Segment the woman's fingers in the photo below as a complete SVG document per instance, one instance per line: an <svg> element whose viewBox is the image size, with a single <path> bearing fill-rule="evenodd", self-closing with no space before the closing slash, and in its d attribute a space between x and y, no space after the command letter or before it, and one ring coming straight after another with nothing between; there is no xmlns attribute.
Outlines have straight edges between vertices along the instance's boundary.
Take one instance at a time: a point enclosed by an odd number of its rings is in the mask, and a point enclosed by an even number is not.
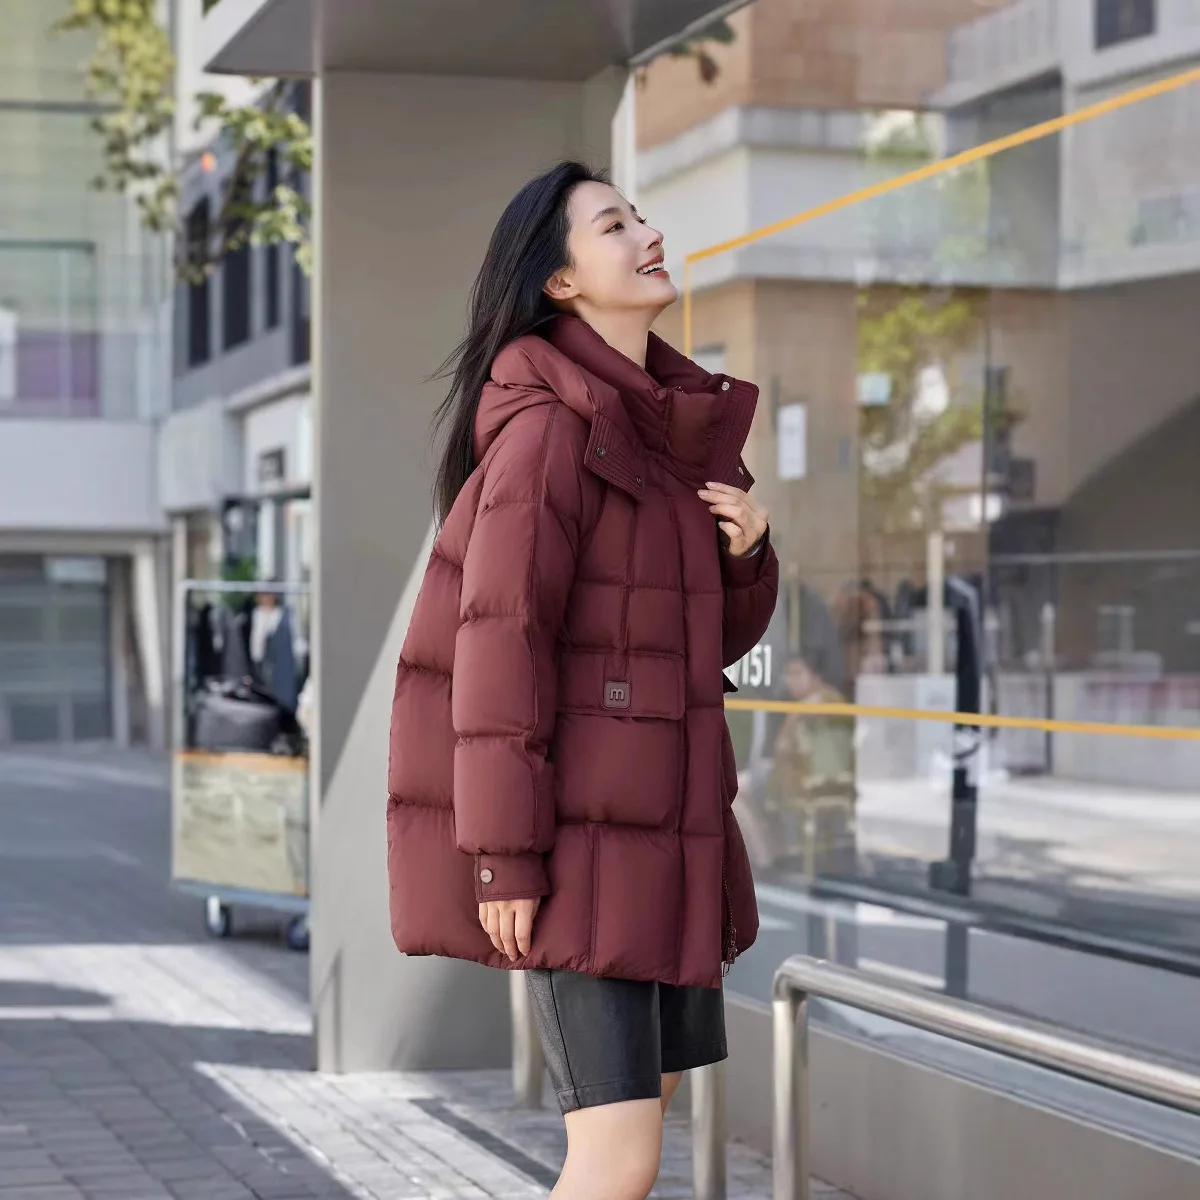
<svg viewBox="0 0 1200 1200"><path fill-rule="evenodd" d="M727 485L714 484L698 491L698 495L709 504L711 510L730 517L755 523L760 522L765 527L768 518L767 509L744 491Z"/></svg>
<svg viewBox="0 0 1200 1200"><path fill-rule="evenodd" d="M701 492L702 496L706 492L721 497L736 497L748 499L748 493L732 485L716 482L709 482Z"/></svg>
<svg viewBox="0 0 1200 1200"><path fill-rule="evenodd" d="M538 900L521 902L516 910L515 925L515 936L519 953L524 956L530 953L533 921L538 905Z"/></svg>
<svg viewBox="0 0 1200 1200"><path fill-rule="evenodd" d="M487 916L485 928L493 945L497 951L504 953L504 948L501 936L501 916L498 904L492 902L487 905Z"/></svg>
<svg viewBox="0 0 1200 1200"><path fill-rule="evenodd" d="M734 503L713 503L709 505L710 512L715 515L739 522L744 524L752 518L752 513L748 506Z"/></svg>
<svg viewBox="0 0 1200 1200"><path fill-rule="evenodd" d="M504 952L512 961L518 957L517 943L515 930L516 916L516 910L510 905L505 905L501 912L500 923L500 934Z"/></svg>
<svg viewBox="0 0 1200 1200"><path fill-rule="evenodd" d="M708 499L710 512L717 517L719 527L730 540L729 551L738 557L756 546L766 531L768 520L767 510L736 489L728 489L738 494L731 495L705 490L698 493L702 498Z"/></svg>
<svg viewBox="0 0 1200 1200"><path fill-rule="evenodd" d="M540 902L539 898L522 898L514 900L485 902L479 905L479 918L494 947L513 961L531 951L532 927Z"/></svg>

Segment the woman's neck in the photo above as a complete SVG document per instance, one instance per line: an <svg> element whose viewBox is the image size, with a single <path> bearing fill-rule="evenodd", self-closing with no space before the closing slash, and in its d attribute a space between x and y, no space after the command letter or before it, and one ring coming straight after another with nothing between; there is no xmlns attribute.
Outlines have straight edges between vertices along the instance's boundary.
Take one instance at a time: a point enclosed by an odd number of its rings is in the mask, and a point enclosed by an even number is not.
<svg viewBox="0 0 1200 1200"><path fill-rule="evenodd" d="M644 370L646 363L649 329L644 313L632 312L628 313L579 313L580 317L596 331L608 345L622 354Z"/></svg>

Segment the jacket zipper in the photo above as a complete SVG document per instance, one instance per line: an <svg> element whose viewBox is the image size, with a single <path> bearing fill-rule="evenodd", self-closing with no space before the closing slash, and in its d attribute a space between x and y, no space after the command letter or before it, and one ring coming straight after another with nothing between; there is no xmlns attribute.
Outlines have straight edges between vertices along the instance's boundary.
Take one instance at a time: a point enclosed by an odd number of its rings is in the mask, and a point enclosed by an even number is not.
<svg viewBox="0 0 1200 1200"><path fill-rule="evenodd" d="M722 941L722 977L727 976L737 956L737 939L726 869L726 855L723 851L722 864L723 919Z"/></svg>

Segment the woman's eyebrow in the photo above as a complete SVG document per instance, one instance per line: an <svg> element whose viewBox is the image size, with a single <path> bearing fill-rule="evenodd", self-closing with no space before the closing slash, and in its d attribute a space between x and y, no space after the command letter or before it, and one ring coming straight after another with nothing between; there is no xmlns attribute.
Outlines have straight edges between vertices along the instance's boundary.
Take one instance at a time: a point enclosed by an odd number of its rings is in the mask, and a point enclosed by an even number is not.
<svg viewBox="0 0 1200 1200"><path fill-rule="evenodd" d="M610 206L597 212L593 219L593 223L603 219L622 215L622 210L616 206ZM630 206L630 211L635 219L640 219L638 212L635 206Z"/></svg>

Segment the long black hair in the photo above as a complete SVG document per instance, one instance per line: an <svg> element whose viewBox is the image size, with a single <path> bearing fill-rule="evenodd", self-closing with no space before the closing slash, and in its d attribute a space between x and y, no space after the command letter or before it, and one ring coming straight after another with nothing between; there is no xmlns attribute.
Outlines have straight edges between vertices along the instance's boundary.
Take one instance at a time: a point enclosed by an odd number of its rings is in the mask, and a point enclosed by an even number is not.
<svg viewBox="0 0 1200 1200"><path fill-rule="evenodd" d="M434 416L434 432L445 437L434 484L434 506L439 524L445 520L453 504L476 465L474 454L474 423L482 390L489 378L494 358L507 344L537 327L557 311L542 289L554 273L569 264L567 242L569 231L568 201L575 186L585 182L608 183L606 175L579 162L564 161L526 184L506 207L497 224L470 295L468 332L437 374L452 377L450 390Z"/></svg>

